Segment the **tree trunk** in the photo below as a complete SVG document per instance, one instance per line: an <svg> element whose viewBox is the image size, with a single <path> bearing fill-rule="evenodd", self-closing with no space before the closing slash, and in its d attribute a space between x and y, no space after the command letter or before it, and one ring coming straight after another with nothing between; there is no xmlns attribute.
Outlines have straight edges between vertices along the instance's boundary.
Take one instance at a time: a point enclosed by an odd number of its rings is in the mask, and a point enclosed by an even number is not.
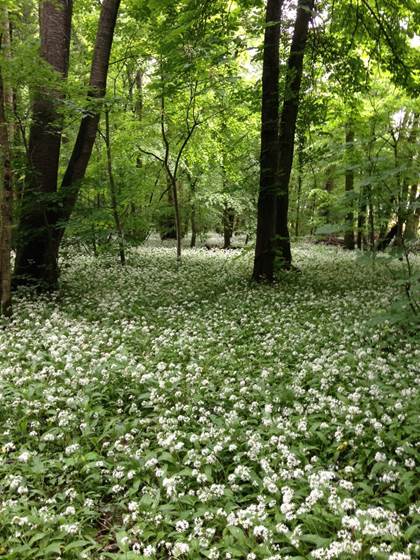
<svg viewBox="0 0 420 560"><path fill-rule="evenodd" d="M409 213L406 225L405 236L407 240L415 240L417 237L419 225L420 215L420 207L419 205L420 201L417 196L417 192L418 188L417 184L413 184L410 190Z"/></svg>
<svg viewBox="0 0 420 560"><path fill-rule="evenodd" d="M324 189L329 196L335 188L335 171L336 173L335 165L329 165L326 172L326 177L324 187ZM326 223L330 223L331 219L330 204L330 199L328 195L328 199L324 206L324 203L320 204L320 215L325 218Z"/></svg>
<svg viewBox="0 0 420 560"><path fill-rule="evenodd" d="M344 236L344 247L349 250L354 250L355 246L354 231L354 218L353 205L354 183L353 157L352 156L354 148L354 131L351 123L348 123L346 127L346 137L345 135L346 146L347 164L345 176L345 183L346 203L348 207L348 211L346 217L346 228Z"/></svg>
<svg viewBox="0 0 420 560"><path fill-rule="evenodd" d="M196 245L197 233L196 209L195 193L196 189L197 179L192 180L190 176L191 188L192 197L191 206L191 238L190 247L194 249Z"/></svg>
<svg viewBox="0 0 420 560"><path fill-rule="evenodd" d="M231 239L233 235L235 217L235 213L233 209L226 204L224 208L223 217L223 223L224 243L223 248L228 250L231 246Z"/></svg>
<svg viewBox="0 0 420 560"><path fill-rule="evenodd" d="M377 246L377 250L380 251L384 251L390 244L398 232L398 222L391 227L391 228L387 234L380 239Z"/></svg>
<svg viewBox="0 0 420 560"><path fill-rule="evenodd" d="M281 11L283 0L267 0L266 13L266 24L264 40L262 91L261 140L260 169L260 184L257 219L257 233L253 275L254 281L272 281L274 276L274 238L276 231L276 192L278 188L278 157L279 135L279 55Z"/></svg>
<svg viewBox="0 0 420 560"><path fill-rule="evenodd" d="M109 63L114 33L120 0L103 0L99 20L91 69L90 76L88 97L92 105L97 107L83 117L80 126L75 145L62 181L62 209L59 215L61 225L56 231L56 256L68 222L76 204L82 181L84 179L95 141L99 123L102 101L105 95Z"/></svg>
<svg viewBox="0 0 420 560"><path fill-rule="evenodd" d="M12 116L14 112L15 98L13 87L5 81L3 81L4 94L4 107L6 120L8 128L8 135L9 147L13 146L15 138L15 124ZM10 62L12 57L11 49L12 47L12 35L10 19L7 7L3 7L2 21L2 51L6 61Z"/></svg>
<svg viewBox="0 0 420 560"><path fill-rule="evenodd" d="M303 70L303 63L308 34L308 29L314 6L314 0L299 0L298 5L286 76L284 99L280 122L279 151L279 183L276 201L276 239L275 243L276 257L281 268L290 269L292 260L288 224L289 186L294 154L295 135Z"/></svg>
<svg viewBox="0 0 420 560"><path fill-rule="evenodd" d="M28 150L29 168L26 179L26 186L22 198L20 219L17 238L17 251L15 269L15 280L17 284L36 284L55 289L57 280L57 262L54 257L53 238L54 216L56 212L58 171L61 141L62 121L59 111L59 107L64 95L62 91L51 90L46 86L35 90L32 108L32 122L30 130ZM40 19L41 57L65 80L68 69L72 9L72 0L43 0L40 5Z"/></svg>
<svg viewBox="0 0 420 560"><path fill-rule="evenodd" d="M368 213L369 235L369 247L372 252L375 247L375 222L374 209L372 193L372 188L369 184L367 193L369 214Z"/></svg>
<svg viewBox="0 0 420 560"><path fill-rule="evenodd" d="M357 225L357 247L360 251L366 247L366 238L365 231L366 227L367 205L366 192L366 188L362 187L361 188L359 199L359 205Z"/></svg>
<svg viewBox="0 0 420 560"><path fill-rule="evenodd" d="M124 242L124 234L118 210L117 193L114 177L112 163L112 157L110 133L109 115L109 111L105 109L105 139L107 158L107 168L111 201L111 206L116 230L118 238L119 253L121 265L125 266L126 262Z"/></svg>
<svg viewBox="0 0 420 560"><path fill-rule="evenodd" d="M139 68L136 73L135 80L136 87L137 89L136 93L135 108L137 114L140 120L142 120L143 114L144 99L143 86L143 70Z"/></svg>
<svg viewBox="0 0 420 560"><path fill-rule="evenodd" d="M168 209L165 213L161 222L161 240L172 240L177 238L176 221L176 216L174 198L174 194L173 183L170 172L166 172L167 180L167 193Z"/></svg>
<svg viewBox="0 0 420 560"><path fill-rule="evenodd" d="M417 191L417 183L411 185L411 189L409 178L406 178L404 181L399 204L397 242L402 245L404 235L405 238L415 238L417 234L418 224L419 209L415 208L413 214L413 206L415 206ZM408 145L413 148L412 155L410 159L410 167L412 167L416 154L416 148L415 148L418 130L419 120L419 114L415 112L408 140ZM404 231L404 224L405 226L405 234Z"/></svg>
<svg viewBox="0 0 420 560"><path fill-rule="evenodd" d="M10 318L12 311L11 284L11 237L13 210L13 193L11 159L10 146L8 132L8 123L5 110L6 100L5 90L1 66L0 67L0 149L1 163L3 168L2 179L2 190L0 194L0 314Z"/></svg>
<svg viewBox="0 0 420 560"><path fill-rule="evenodd" d="M176 178L177 177L171 176L172 191L174 206L175 217L176 237L177 262L180 263L181 259L181 244L182 236L180 216L180 211L178 197L178 188Z"/></svg>
<svg viewBox="0 0 420 560"><path fill-rule="evenodd" d="M295 232L295 237L298 238L300 231L300 218L301 200L303 180L304 154L304 136L303 134L299 137L298 148L298 177L297 194L296 209Z"/></svg>

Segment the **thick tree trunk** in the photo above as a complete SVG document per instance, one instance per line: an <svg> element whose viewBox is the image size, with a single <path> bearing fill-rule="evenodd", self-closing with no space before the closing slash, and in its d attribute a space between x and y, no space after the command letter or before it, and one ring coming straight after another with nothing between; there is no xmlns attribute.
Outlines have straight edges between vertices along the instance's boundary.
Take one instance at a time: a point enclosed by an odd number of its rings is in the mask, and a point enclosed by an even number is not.
<svg viewBox="0 0 420 560"><path fill-rule="evenodd" d="M3 168L2 177L2 188L0 194L0 314L7 317L11 316L12 310L11 285L11 236L13 212L13 191L12 176L11 157L8 130L8 123L5 110L6 102L5 88L4 86L1 66L0 69L0 164Z"/></svg>
<svg viewBox="0 0 420 560"><path fill-rule="evenodd" d="M118 209L117 192L114 178L112 162L111 140L110 135L109 112L107 109L105 112L105 139L107 158L107 168L111 201L111 205L115 227L117 233L120 261L122 266L125 266L126 262L124 240L124 234Z"/></svg>
<svg viewBox="0 0 420 560"><path fill-rule="evenodd" d="M351 123L348 123L346 127L346 134L345 138L346 144L347 166L345 176L345 184L346 202L348 209L346 216L346 228L344 236L344 247L349 250L354 250L355 246L354 229L354 213L353 209L354 179L354 174L352 156L354 145L354 131Z"/></svg>
<svg viewBox="0 0 420 560"><path fill-rule="evenodd" d="M33 183L27 191L30 199L23 209L22 232L29 232L22 240L23 249L17 261L16 277L18 281L26 276L51 288L56 288L58 281L58 251L66 226L75 206L80 188L92 151L99 123L101 101L105 94L109 60L115 26L120 0L103 0L101 9L89 83L89 99L92 105L91 111L83 117L72 154L62 181L61 192L53 197L55 204L51 203L51 195L56 193L51 187L53 181L57 182L58 157L57 152L57 133L55 128L56 114L54 104L50 102L45 106L46 97L37 99L38 106L34 107L33 141L28 144L32 166L36 170L40 169L42 178L49 174L49 180L43 180L39 186L39 173L31 173ZM42 7L48 12L49 17L41 17L42 52L54 61L58 58L68 60L68 47L71 5L71 0L60 0L59 5L55 2L43 2ZM39 193L47 195L47 201L40 200ZM59 27L65 22L65 30ZM66 57L62 51L66 45ZM40 130L38 123L43 123ZM37 146L35 152L32 146Z"/></svg>
<svg viewBox="0 0 420 560"><path fill-rule="evenodd" d="M308 29L314 6L314 0L299 0L298 5L286 76L284 100L280 122L279 151L279 183L276 202L276 239L275 243L276 259L281 268L290 269L292 260L288 224L289 186L294 154L295 135L303 70L303 63L308 34Z"/></svg>
<svg viewBox="0 0 420 560"><path fill-rule="evenodd" d="M26 180L26 187L22 197L21 212L17 238L17 250L15 270L15 279L17 284L40 284L54 288L57 280L57 263L54 257L53 238L54 216L56 211L57 197L56 193L61 140L62 122L59 109L63 96L62 92L43 87L35 91L32 109L32 122L30 130L28 152L29 168ZM72 8L72 0L43 0L40 5L40 20L41 56L64 80L68 70Z"/></svg>
<svg viewBox="0 0 420 560"><path fill-rule="evenodd" d="M266 24L264 44L262 88L261 143L260 166L260 184L257 219L257 233L253 275L255 281L267 280L272 282L274 275L274 259L275 255L273 243L276 231L276 194L278 187L278 157L279 135L279 55L281 11L283 0L267 0L266 15Z"/></svg>

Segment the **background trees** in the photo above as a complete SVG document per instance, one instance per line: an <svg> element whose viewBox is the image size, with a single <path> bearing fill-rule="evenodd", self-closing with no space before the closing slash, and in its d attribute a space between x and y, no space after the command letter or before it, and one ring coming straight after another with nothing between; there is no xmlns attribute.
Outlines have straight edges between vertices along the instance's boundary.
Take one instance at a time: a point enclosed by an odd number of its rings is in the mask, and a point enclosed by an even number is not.
<svg viewBox="0 0 420 560"><path fill-rule="evenodd" d="M126 244L143 242L150 233L157 232L164 238L176 237L179 257L183 237L186 244L196 244L198 234L220 230L227 248L235 231L257 237L254 278L273 278L275 254L287 269L291 264L290 231L297 235L346 236L346 246L364 249L381 248L393 237L415 239L418 225L416 136L418 125L418 77L414 70L418 59L416 6L408 1L347 0L338 4L333 2L276 2L169 0L164 2L128 1L120 8L117 1L106 0L102 4L22 0L7 4L3 15L10 33L3 33L2 74L5 86L4 111L10 146L10 167L13 177L13 247L16 251L15 283L36 282L51 287L57 286L59 246L74 242L96 253L107 249L121 253ZM272 54L264 66L264 33ZM263 143L259 145L262 98L263 102ZM3 168L7 170L7 148L3 148Z"/></svg>

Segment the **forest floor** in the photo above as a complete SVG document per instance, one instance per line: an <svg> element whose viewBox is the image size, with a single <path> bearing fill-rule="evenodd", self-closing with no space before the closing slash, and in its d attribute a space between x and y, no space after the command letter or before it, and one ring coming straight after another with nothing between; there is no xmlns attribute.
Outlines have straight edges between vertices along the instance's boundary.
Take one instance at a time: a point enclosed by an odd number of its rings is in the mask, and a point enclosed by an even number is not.
<svg viewBox="0 0 420 560"><path fill-rule="evenodd" d="M35 300L22 292L16 299L13 323L0 331L0 558L19 560L33 559L236 558L248 560L371 558L401 560L419 557L420 506L414 502L419 491L417 373L420 353L410 332L381 315L399 300L398 270L404 265L379 258L374 265L335 248L301 245L295 249L295 262L302 272L285 274L275 286L257 286L249 284L251 253L186 251L178 271L172 249L132 249L124 271L109 257L76 256L63 262L62 291L57 296Z"/></svg>

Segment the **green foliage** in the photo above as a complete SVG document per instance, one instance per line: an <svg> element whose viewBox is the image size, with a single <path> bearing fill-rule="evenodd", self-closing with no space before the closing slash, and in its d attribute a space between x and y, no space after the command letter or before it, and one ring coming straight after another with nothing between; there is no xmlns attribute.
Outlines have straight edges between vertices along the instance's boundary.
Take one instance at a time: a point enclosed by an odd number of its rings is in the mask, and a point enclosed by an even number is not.
<svg viewBox="0 0 420 560"><path fill-rule="evenodd" d="M285 274L281 284L274 287L249 285L251 255L238 259L226 252L187 251L179 269L171 249L130 248L126 269L119 268L108 254L95 258L73 251L65 258L61 296L35 299L28 293L18 293L13 322L0 332L0 382L2 394L0 448L0 556L12 560L40 558L87 559L167 558L169 549L173 558L257 558L362 557L418 556L418 468L415 444L418 440L418 398L414 389L418 356L415 341L386 318L376 325L371 320L389 307L397 293L387 261L360 262L347 252L301 244L294 255L301 274Z"/></svg>

